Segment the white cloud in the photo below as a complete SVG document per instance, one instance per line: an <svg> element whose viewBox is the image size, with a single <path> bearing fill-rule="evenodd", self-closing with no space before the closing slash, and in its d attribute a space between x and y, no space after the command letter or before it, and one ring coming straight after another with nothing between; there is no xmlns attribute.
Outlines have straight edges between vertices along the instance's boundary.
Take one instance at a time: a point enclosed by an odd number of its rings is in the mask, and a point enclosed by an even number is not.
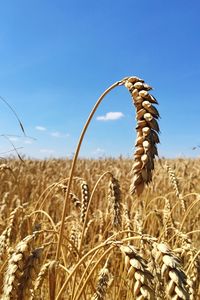
<svg viewBox="0 0 200 300"><path fill-rule="evenodd" d="M96 157L103 156L105 154L105 150L101 148L97 148L91 153L96 156L98 156Z"/></svg>
<svg viewBox="0 0 200 300"><path fill-rule="evenodd" d="M46 131L47 129L45 127L41 126L36 126L35 129L39 131Z"/></svg>
<svg viewBox="0 0 200 300"><path fill-rule="evenodd" d="M56 152L52 149L40 149L40 153L48 154L52 154Z"/></svg>
<svg viewBox="0 0 200 300"><path fill-rule="evenodd" d="M8 137L8 139L12 142L18 142L19 140L19 138L17 137Z"/></svg>
<svg viewBox="0 0 200 300"><path fill-rule="evenodd" d="M96 120L101 121L117 120L122 118L123 116L124 118L124 114L121 112L110 112L106 113L106 114L102 116L98 116L96 119Z"/></svg>
<svg viewBox="0 0 200 300"><path fill-rule="evenodd" d="M25 140L24 143L27 144L33 144L33 140Z"/></svg>
<svg viewBox="0 0 200 300"><path fill-rule="evenodd" d="M58 131L54 131L56 132L51 132L51 136L57 138L64 138L69 137L69 134L67 133L62 133Z"/></svg>

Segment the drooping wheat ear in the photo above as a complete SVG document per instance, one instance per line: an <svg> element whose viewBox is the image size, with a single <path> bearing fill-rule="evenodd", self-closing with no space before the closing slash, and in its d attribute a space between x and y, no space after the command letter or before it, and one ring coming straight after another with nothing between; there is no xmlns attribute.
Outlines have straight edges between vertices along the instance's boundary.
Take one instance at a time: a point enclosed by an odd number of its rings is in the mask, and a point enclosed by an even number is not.
<svg viewBox="0 0 200 300"><path fill-rule="evenodd" d="M109 260L107 260L104 266L101 270L99 274L98 281L96 289L96 291L92 297L91 300L104 300L107 290L109 284L109 280L111 276L110 275L109 267L110 263Z"/></svg>
<svg viewBox="0 0 200 300"><path fill-rule="evenodd" d="M89 189L88 185L86 181L82 180L81 183L81 194L82 198L81 215L81 222L84 223L86 211L87 211L87 208L89 200Z"/></svg>
<svg viewBox="0 0 200 300"><path fill-rule="evenodd" d="M120 249L125 256L125 266L127 270L127 274L130 281L131 280L133 284L133 291L134 299L138 300L141 299L146 299L151 300L156 299L155 296L154 291L153 280L153 276L149 270L148 269L146 261L138 254L138 252L134 246L128 245L130 246L124 246L124 245L120 247Z"/></svg>
<svg viewBox="0 0 200 300"><path fill-rule="evenodd" d="M34 300L39 299L37 300L41 299L40 294L40 290L45 279L48 275L49 270L51 265L58 264L56 261L50 261L46 263L41 267L39 274L38 272L38 274L37 278L35 282L33 290L32 295Z"/></svg>
<svg viewBox="0 0 200 300"><path fill-rule="evenodd" d="M168 164L166 161L166 167L169 177L169 179L175 192L176 196L180 199L180 203L182 208L185 213L186 210L186 205L184 199L180 193L179 184L178 180L174 171Z"/></svg>
<svg viewBox="0 0 200 300"><path fill-rule="evenodd" d="M108 186L108 197L109 209L112 216L112 222L114 229L118 230L121 228L122 222L122 211L121 196L121 192L119 183L117 179L113 176L111 176Z"/></svg>
<svg viewBox="0 0 200 300"><path fill-rule="evenodd" d="M33 284L36 278L40 267L41 255L41 254L43 250L43 246L32 251L30 255L28 257L26 261L26 263L23 274L20 279L20 283L18 289L19 290L18 297L20 299L29 299L31 296L31 289L33 288Z"/></svg>
<svg viewBox="0 0 200 300"><path fill-rule="evenodd" d="M138 196L142 193L145 185L151 182L152 178L152 172L154 168L154 157L158 154L156 144L159 143L159 139L158 135L159 131L159 126L157 120L159 117L158 111L153 104L158 104L156 99L151 95L147 92L153 88L148 85L141 79L137 77L130 77L126 80L125 85L130 92L136 109L136 116L137 124L136 128L137 134L136 145L135 143L136 149L134 155L134 163L132 169L133 177L130 189L131 194L136 192Z"/></svg>
<svg viewBox="0 0 200 300"><path fill-rule="evenodd" d="M187 285L187 277L185 273L182 269L181 262L180 260L166 244L162 243L154 243L153 246L154 247L153 252L156 261L161 264L161 276L163 280L166 287L165 291L166 295L169 299L180 299L189 300L190 298L189 289Z"/></svg>
<svg viewBox="0 0 200 300"><path fill-rule="evenodd" d="M20 293L19 287L20 281L22 277L25 270L27 261L30 254L31 249L29 248L32 248L35 242L35 238L38 237L36 233L33 234L28 236L18 243L16 247L10 257L4 279L3 293L2 298L4 300L14 299L18 299L19 291Z"/></svg>

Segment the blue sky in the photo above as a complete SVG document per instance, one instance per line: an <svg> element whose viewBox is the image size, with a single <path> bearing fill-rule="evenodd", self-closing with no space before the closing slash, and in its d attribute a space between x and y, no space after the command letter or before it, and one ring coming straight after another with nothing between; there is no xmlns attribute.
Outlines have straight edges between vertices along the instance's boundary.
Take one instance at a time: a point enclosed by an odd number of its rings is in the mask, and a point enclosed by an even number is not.
<svg viewBox="0 0 200 300"><path fill-rule="evenodd" d="M200 112L199 88L200 84L200 16L200 1L173 0L168 1L154 0L137 1L133 0L122 1L104 0L99 1L63 0L7 0L0 3L0 94L14 107L23 123L27 134L37 140L15 137L22 134L16 120L4 103L0 103L0 118L1 134L12 134L11 140L16 147L24 147L18 151L27 156L42 158L50 156L63 157L72 155L84 123L93 105L99 96L108 86L126 76L138 75L155 88L153 93L159 101L161 136L160 155L168 157L187 156L199 156L200 148L192 151L193 147L200 144L199 116ZM104 156L132 155L135 136L135 114L128 91L123 87L118 87L105 98L91 123L81 150L81 156L93 157ZM2 136L0 146L0 154L12 148L8 141Z"/></svg>

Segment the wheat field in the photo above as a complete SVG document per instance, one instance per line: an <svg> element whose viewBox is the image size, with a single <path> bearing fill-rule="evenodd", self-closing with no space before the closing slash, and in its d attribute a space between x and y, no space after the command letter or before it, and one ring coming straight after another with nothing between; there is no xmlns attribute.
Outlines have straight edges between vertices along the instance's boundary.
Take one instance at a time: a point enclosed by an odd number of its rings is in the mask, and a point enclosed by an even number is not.
<svg viewBox="0 0 200 300"><path fill-rule="evenodd" d="M200 173L200 161L189 159L163 160L157 161L152 183L148 186L140 197L128 193L131 177L132 160L120 159L90 160L78 160L69 199L62 238L61 255L59 262L55 260L62 209L67 187L69 171L71 164L71 160L51 160L35 161L27 160L23 163L17 160L8 160L1 164L0 169L1 182L0 191L1 198L0 211L0 287L1 299L153 299L199 299L200 243L199 234L200 218L200 186L198 185Z"/></svg>
<svg viewBox="0 0 200 300"><path fill-rule="evenodd" d="M159 113L156 106L158 102L149 92L152 88L141 79L135 76L125 78L113 84L99 97L84 126L74 155L73 160L18 160L10 159L2 161L0 168L1 183L0 190L0 292L2 300L44 299L55 300L63 299L70 300L121 300L185 299L200 299L199 279L200 271L199 236L200 226L199 215L200 189L198 185L200 173L200 159L195 159L155 159L158 154L157 145L159 141ZM136 138L134 159L120 159L78 160L78 154L88 126L97 108L103 99L111 90L123 84L130 92L136 113Z"/></svg>

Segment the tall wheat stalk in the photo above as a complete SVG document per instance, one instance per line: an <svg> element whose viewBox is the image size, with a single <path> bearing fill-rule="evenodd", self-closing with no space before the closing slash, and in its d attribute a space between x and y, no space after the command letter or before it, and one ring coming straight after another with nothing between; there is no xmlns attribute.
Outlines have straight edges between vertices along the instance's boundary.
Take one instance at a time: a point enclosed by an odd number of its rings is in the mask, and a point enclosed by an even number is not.
<svg viewBox="0 0 200 300"><path fill-rule="evenodd" d="M160 130L156 119L160 116L153 104L157 104L156 99L147 92L151 89L144 81L137 77L126 77L110 86L99 98L93 108L84 126L78 142L76 150L73 159L69 177L68 186L65 198L58 241L55 260L59 260L61 247L61 243L64 229L64 225L67 209L68 198L69 198L72 182L76 164L81 145L88 127L98 107L106 95L117 86L125 85L130 91L135 104L137 125L136 130L137 130L136 151L134 157L135 162L132 169L133 177L131 188L131 193L136 192L139 196L144 189L144 185L149 183L152 179L152 171L154 168L154 159L157 152L156 144L160 142L157 133Z"/></svg>

